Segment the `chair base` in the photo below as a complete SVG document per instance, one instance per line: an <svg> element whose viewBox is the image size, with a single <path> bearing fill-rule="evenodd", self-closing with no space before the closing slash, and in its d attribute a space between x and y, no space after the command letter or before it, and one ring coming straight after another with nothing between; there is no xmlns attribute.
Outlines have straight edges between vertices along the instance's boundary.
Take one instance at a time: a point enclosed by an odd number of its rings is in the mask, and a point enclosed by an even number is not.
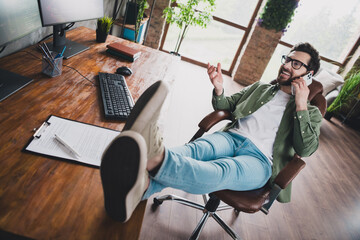
<svg viewBox="0 0 360 240"><path fill-rule="evenodd" d="M187 206L200 210L204 212L204 214L193 232L189 239L194 240L198 239L208 218L213 217L216 222L234 239L241 239L233 229L224 222L216 212L216 211L220 211L230 209L234 209L229 206L220 206L220 200L213 194L209 194L210 199L207 199L206 195L203 195L203 200L204 198L205 205L199 204L178 196L174 195L166 195L154 198L153 201L154 205L157 206L161 205L165 201L174 201Z"/></svg>

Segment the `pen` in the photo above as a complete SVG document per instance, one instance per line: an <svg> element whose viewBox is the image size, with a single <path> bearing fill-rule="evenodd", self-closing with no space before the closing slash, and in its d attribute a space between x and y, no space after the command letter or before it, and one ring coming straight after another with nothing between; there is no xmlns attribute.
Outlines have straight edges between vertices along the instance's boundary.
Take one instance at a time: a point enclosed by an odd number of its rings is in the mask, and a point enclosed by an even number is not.
<svg viewBox="0 0 360 240"><path fill-rule="evenodd" d="M54 60L54 59L46 43L44 41L43 44L45 50L51 59L53 62Z"/></svg>
<svg viewBox="0 0 360 240"><path fill-rule="evenodd" d="M59 57L62 57L65 51L66 47L65 45L64 47L61 53L60 53L56 55L55 59Z"/></svg>
<svg viewBox="0 0 360 240"><path fill-rule="evenodd" d="M60 72L60 71L58 67L55 62L55 60L51 54L51 53L48 48L46 44L44 43L42 44L38 44L39 49L44 53L45 59L49 64L52 68L53 69L52 72L53 73L55 69Z"/></svg>
<svg viewBox="0 0 360 240"><path fill-rule="evenodd" d="M42 47L39 43L38 47L43 53L46 61L50 64L50 66L54 68L53 60L52 62L51 60L47 53L43 47L43 45Z"/></svg>
<svg viewBox="0 0 360 240"><path fill-rule="evenodd" d="M70 151L74 154L80 157L82 156L76 151L68 144L61 138L56 134L54 134L56 140L64 146Z"/></svg>
<svg viewBox="0 0 360 240"><path fill-rule="evenodd" d="M65 45L60 55L60 57L63 56L64 52L66 48L66 47Z"/></svg>

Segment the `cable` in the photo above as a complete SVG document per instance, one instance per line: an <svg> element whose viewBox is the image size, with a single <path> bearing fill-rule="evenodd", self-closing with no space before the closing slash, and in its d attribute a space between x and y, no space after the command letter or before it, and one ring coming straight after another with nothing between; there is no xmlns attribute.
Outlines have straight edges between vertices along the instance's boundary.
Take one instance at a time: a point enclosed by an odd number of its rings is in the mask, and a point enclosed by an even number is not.
<svg viewBox="0 0 360 240"><path fill-rule="evenodd" d="M68 30L72 27L74 26L75 22L73 22L71 23L64 28L63 30L67 31Z"/></svg>
<svg viewBox="0 0 360 240"><path fill-rule="evenodd" d="M6 45L2 47L0 51L1 54L5 49L7 45Z"/></svg>
<svg viewBox="0 0 360 240"><path fill-rule="evenodd" d="M65 64L62 65L64 66L74 70L85 79L90 82L93 86L97 86L94 82L90 80L82 74L76 69L72 67ZM37 57L36 55L30 52L23 50L19 52L24 52L31 55L38 60L41 61L42 59Z"/></svg>
<svg viewBox="0 0 360 240"><path fill-rule="evenodd" d="M63 66L70 68L74 70L79 74L85 79L90 82L93 86L97 86L94 82L90 80L79 72L78 70L70 66L63 64Z"/></svg>
<svg viewBox="0 0 360 240"><path fill-rule="evenodd" d="M74 26L75 22L71 22L73 23L69 23L69 25L68 25L64 28L61 30L66 31L70 29L70 28ZM42 42L48 38L54 35L53 34L53 33L50 34L41 39L38 43L41 43Z"/></svg>
<svg viewBox="0 0 360 240"><path fill-rule="evenodd" d="M41 39L38 43L40 43L44 41L48 38L54 35L53 34L53 33L50 34Z"/></svg>

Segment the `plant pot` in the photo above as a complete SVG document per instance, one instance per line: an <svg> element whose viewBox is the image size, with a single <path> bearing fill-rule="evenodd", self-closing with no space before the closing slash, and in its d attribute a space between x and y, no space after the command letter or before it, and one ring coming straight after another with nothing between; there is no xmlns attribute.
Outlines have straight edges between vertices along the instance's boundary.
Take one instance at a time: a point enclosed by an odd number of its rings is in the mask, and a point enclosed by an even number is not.
<svg viewBox="0 0 360 240"><path fill-rule="evenodd" d="M106 41L108 34L107 32L104 32L97 29L96 32L96 42L102 43L106 42Z"/></svg>
<svg viewBox="0 0 360 240"><path fill-rule="evenodd" d="M329 122L330 120L334 115L334 113L332 112L326 112L324 116L324 119L328 120Z"/></svg>
<svg viewBox="0 0 360 240"><path fill-rule="evenodd" d="M282 36L282 31L278 32L274 30L269 30L262 27L256 25L250 38L247 46L242 57L239 65L235 73L234 77L234 81L246 86L251 84L260 80L280 40ZM255 61L253 60L256 59L256 64L251 64Z"/></svg>

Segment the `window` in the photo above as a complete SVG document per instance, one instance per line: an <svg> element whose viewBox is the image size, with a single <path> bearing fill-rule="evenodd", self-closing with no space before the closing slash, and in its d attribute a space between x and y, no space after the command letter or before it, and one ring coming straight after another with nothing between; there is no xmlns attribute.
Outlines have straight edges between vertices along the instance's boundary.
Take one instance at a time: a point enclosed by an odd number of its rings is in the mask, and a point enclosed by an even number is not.
<svg viewBox="0 0 360 240"><path fill-rule="evenodd" d="M228 21L244 26L248 26L254 11L258 2L257 0L216 0L216 8L213 14L215 16Z"/></svg>
<svg viewBox="0 0 360 240"><path fill-rule="evenodd" d="M302 0L295 16L294 21L290 24L291 26L285 34L282 40L286 42L294 44L301 41L305 42L305 41L309 42L325 57L341 63L344 61L348 53L353 46L360 34L360 0L345 0L339 1L319 0L315 1L307 0Z"/></svg>
<svg viewBox="0 0 360 240"><path fill-rule="evenodd" d="M191 26L180 48L179 52L185 60L201 65L205 65L209 61L212 65L220 61L224 73L230 74L234 67L235 63L240 51L241 43L247 38L249 30L248 27L255 19L257 13L263 0L217 0L212 22L205 28ZM161 47L160 45L160 50L169 51L173 51L179 34L179 28L173 23L165 32L163 39L166 39Z"/></svg>
<svg viewBox="0 0 360 240"><path fill-rule="evenodd" d="M180 51L181 55L194 60L205 63L210 62L211 64L215 64L220 61L223 69L229 69L238 47L240 41L244 34L244 30L237 29L219 22L215 21L208 25L206 29L202 29L201 27L190 27L186 36L181 46ZM179 28L175 25L170 25L164 46L164 49L172 51L176 43L179 31Z"/></svg>
<svg viewBox="0 0 360 240"><path fill-rule="evenodd" d="M282 54L287 54L290 50L289 46L293 45L299 42L310 42L320 53L322 57L321 66L335 72L345 65L347 58L353 54L354 45L360 37L360 0L347 0L337 1L319 0L315 1L307 0L301 0L289 29L285 33L275 51L260 81L268 82L276 77L280 64L280 58Z"/></svg>

